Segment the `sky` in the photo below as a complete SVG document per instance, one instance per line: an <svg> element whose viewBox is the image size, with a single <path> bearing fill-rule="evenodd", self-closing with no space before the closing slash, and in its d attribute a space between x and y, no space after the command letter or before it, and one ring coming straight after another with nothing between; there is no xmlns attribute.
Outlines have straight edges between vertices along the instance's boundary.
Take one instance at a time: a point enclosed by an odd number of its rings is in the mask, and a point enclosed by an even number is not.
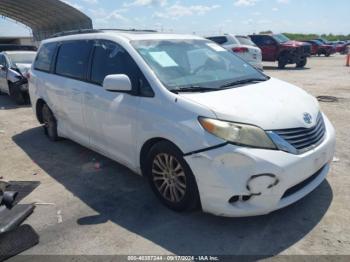
<svg viewBox="0 0 350 262"><path fill-rule="evenodd" d="M284 32L299 33L317 33L350 34L350 0L214 0L129 0L63 0L67 3L79 9L91 17L95 28L121 28L154 29L161 31L183 33L195 33L199 35L205 35L222 33L249 34L267 30L271 30L276 33ZM23 25L2 17L0 21L0 36L20 36L30 35L31 30Z"/></svg>

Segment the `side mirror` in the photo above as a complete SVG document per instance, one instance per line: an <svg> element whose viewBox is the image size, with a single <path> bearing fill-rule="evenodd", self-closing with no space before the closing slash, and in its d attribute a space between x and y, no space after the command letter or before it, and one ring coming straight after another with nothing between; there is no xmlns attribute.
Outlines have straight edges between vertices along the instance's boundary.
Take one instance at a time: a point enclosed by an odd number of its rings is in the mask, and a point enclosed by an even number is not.
<svg viewBox="0 0 350 262"><path fill-rule="evenodd" d="M132 85L130 80L128 76L123 74L116 74L114 75L107 75L104 80L103 83L103 88L108 91L123 92L128 92L132 91Z"/></svg>
<svg viewBox="0 0 350 262"><path fill-rule="evenodd" d="M0 65L0 70L2 71L6 71L7 69L7 67L3 65Z"/></svg>

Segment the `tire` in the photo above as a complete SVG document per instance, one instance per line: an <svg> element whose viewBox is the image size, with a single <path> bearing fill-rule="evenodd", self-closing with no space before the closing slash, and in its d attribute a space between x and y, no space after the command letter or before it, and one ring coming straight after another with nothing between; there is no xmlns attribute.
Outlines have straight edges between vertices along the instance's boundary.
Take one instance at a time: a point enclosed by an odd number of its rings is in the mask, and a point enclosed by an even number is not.
<svg viewBox="0 0 350 262"><path fill-rule="evenodd" d="M306 66L305 65L307 64L307 58L306 57L301 60L301 61L296 64L297 69L298 68L302 68Z"/></svg>
<svg viewBox="0 0 350 262"><path fill-rule="evenodd" d="M44 131L47 137L52 141L58 141L59 139L57 129L57 121L49 107L45 104L44 104L41 111L43 123L44 123Z"/></svg>
<svg viewBox="0 0 350 262"><path fill-rule="evenodd" d="M331 56L330 55L330 52L326 52L325 55L327 57Z"/></svg>
<svg viewBox="0 0 350 262"><path fill-rule="evenodd" d="M280 69L284 69L287 64L288 64L288 60L286 56L285 55L281 55L283 56L279 57L278 62L278 68Z"/></svg>
<svg viewBox="0 0 350 262"><path fill-rule="evenodd" d="M18 105L22 105L25 104L26 101L24 96L20 89L20 87L9 83L9 91L11 99L13 99Z"/></svg>
<svg viewBox="0 0 350 262"><path fill-rule="evenodd" d="M152 147L148 155L145 168L146 175L152 190L162 203L171 209L177 211L181 211L192 210L198 207L199 203L199 194L195 178L190 168L184 159L181 151L175 146L168 142L164 141L158 143Z"/></svg>

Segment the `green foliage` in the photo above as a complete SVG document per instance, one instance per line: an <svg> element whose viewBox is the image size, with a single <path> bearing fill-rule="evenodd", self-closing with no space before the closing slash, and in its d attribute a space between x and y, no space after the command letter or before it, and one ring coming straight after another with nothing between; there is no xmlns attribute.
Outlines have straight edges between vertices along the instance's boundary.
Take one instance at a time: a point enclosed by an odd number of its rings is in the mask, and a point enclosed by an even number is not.
<svg viewBox="0 0 350 262"><path fill-rule="evenodd" d="M297 40L301 41L312 40L320 37L325 39L329 41L335 41L339 40L341 41L346 40L350 40L350 34L346 35L342 35L326 34L319 35L315 34L306 34L288 33L284 33L286 36L292 40Z"/></svg>

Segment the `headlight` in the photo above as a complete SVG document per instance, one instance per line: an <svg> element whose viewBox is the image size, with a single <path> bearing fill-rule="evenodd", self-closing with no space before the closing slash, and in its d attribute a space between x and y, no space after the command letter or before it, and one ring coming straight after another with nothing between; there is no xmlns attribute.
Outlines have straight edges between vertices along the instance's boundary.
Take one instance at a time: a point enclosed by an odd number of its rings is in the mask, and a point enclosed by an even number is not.
<svg viewBox="0 0 350 262"><path fill-rule="evenodd" d="M220 138L233 143L239 145L258 148L271 149L277 149L275 145L272 141L268 136L264 130L255 126L237 123L228 122L209 118L200 117L199 121L202 127L208 132Z"/></svg>

